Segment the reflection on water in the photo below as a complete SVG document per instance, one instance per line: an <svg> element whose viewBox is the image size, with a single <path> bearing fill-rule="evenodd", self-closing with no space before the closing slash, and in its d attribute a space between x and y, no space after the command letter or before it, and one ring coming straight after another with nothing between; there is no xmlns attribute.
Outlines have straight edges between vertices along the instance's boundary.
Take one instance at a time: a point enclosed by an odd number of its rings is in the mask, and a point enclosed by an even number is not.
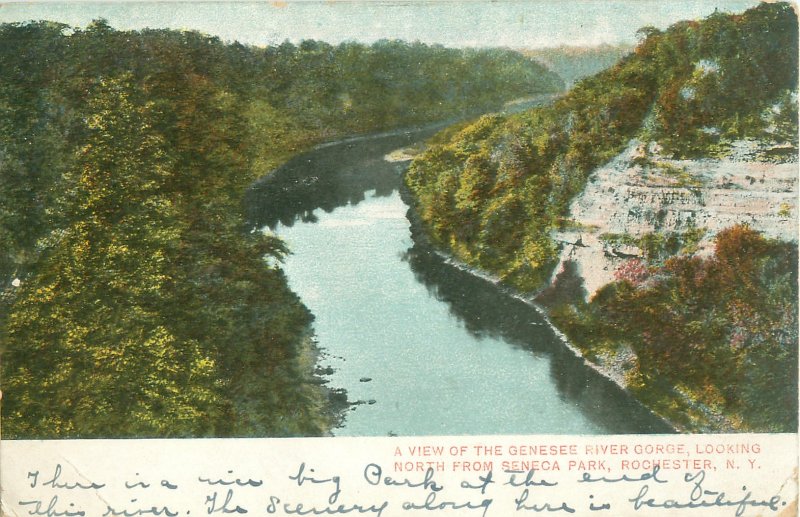
<svg viewBox="0 0 800 517"><path fill-rule="evenodd" d="M330 386L347 390L350 401L358 402L336 435L377 435L593 433L669 432L669 428L634 402L613 384L588 368L566 348L533 308L501 291L494 285L446 263L422 243L413 240L406 207L399 194L402 166L384 161L383 155L426 135L403 135L327 147L296 159L253 188L246 201L253 224L274 227L293 252L284 265L290 285L315 314L315 329L320 345L327 353L324 366L331 366Z"/></svg>
<svg viewBox="0 0 800 517"><path fill-rule="evenodd" d="M245 207L248 218L255 227L273 227L279 223L285 226L292 226L297 221L314 222L316 208L328 213L338 207L363 201L366 191L374 191L377 196L389 195L398 188L404 164L387 162L383 158L387 153L429 137L438 130L438 125L423 130L404 132L381 138L356 139L337 145L331 145L294 158L269 175L260 180L250 188L245 197Z"/></svg>
<svg viewBox="0 0 800 517"><path fill-rule="evenodd" d="M408 261L416 279L427 287L430 294L439 301L447 304L451 313L461 321L468 332L476 338L491 338L528 351L534 356L550 356L550 381L556 384L560 398L578 405L587 417L610 433L668 433L670 428L621 391L615 384L590 369L563 344L535 310L526 303L503 292L490 282L447 263L426 245L415 242L404 258Z"/></svg>

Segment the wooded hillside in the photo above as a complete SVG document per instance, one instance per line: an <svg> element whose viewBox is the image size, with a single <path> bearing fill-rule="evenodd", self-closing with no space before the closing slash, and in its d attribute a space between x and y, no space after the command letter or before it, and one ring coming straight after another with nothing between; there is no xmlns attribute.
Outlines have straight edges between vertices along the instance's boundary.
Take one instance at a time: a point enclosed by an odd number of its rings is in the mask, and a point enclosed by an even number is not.
<svg viewBox="0 0 800 517"><path fill-rule="evenodd" d="M386 40L369 46L349 42L334 47L314 40L260 49L230 44L197 33L166 30L116 31L101 20L82 29L46 22L0 25L0 323L4 438L317 435L325 432L335 420L324 393L311 379L315 359L309 333L311 315L289 289L280 267L270 266L287 252L282 242L245 226L240 199L246 187L294 154L339 136L430 122L488 109L515 97L559 90L561 79L521 55L507 51L455 50Z"/></svg>
<svg viewBox="0 0 800 517"><path fill-rule="evenodd" d="M548 285L562 245L552 238L556 230L570 228L569 204L583 189L592 171L619 154L634 138L658 148L662 156L687 159L726 157L736 141L754 141L763 151L757 159L768 161L796 160L798 141L797 118L798 18L788 3L763 4L737 16L718 12L701 21L679 22L665 31L644 27L636 50L610 69L583 80L551 106L505 117L492 115L447 130L433 139L429 149L414 161L405 179L432 241L465 262L498 275L503 282L530 294ZM592 301L592 316L585 315L581 300L551 310L563 329L594 358L601 343L606 347L633 346L640 363L631 376L633 387L671 417L687 409L674 401L676 384L689 404L698 400L729 416L729 429L790 430L796 425L797 287L796 245L770 241L741 226L719 234L716 254L710 258L690 257L692 249L676 242L650 263L641 264L632 288L627 277ZM671 392L665 400L651 394L655 385L660 394ZM640 160L649 161L646 148ZM691 420L680 423L691 429Z"/></svg>

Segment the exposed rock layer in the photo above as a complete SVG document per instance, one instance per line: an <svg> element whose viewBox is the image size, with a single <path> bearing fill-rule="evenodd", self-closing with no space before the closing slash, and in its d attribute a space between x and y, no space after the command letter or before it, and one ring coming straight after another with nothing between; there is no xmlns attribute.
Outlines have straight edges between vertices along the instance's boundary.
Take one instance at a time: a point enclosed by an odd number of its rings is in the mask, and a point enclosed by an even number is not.
<svg viewBox="0 0 800 517"><path fill-rule="evenodd" d="M755 143L739 142L729 157L722 159L672 160L644 150L642 142L633 140L625 151L593 173L584 191L572 201L570 210L575 229L557 233L555 239L563 244L559 266L555 268L554 276L561 272L566 261L575 261L589 298L604 285L614 280L614 272L622 262L642 254L641 250L633 246L612 246L600 239L603 234L626 234L635 238L651 232L682 232L692 228L703 228L708 230L700 244L700 253L709 253L713 248L713 239L717 232L738 223L746 223L766 236L797 242L798 166L797 162L775 163L754 160Z"/></svg>

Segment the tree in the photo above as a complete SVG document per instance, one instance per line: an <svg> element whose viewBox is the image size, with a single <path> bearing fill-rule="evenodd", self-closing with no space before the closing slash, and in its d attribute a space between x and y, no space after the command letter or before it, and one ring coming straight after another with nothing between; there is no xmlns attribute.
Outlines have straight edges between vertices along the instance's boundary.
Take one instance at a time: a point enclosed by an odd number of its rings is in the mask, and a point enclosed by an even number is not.
<svg viewBox="0 0 800 517"><path fill-rule="evenodd" d="M40 436L115 436L121 428L136 436L182 436L207 434L210 422L197 417L213 413L218 400L214 360L194 342L176 337L160 308L176 302L169 293L175 238L182 229L173 204L160 190L171 174L172 162L160 136L153 131L153 105L140 102L130 76L101 80L90 98L87 121L89 136L68 173L68 188L59 200L68 225L52 234L53 246L12 309L4 358L6 433L12 437L34 432Z"/></svg>

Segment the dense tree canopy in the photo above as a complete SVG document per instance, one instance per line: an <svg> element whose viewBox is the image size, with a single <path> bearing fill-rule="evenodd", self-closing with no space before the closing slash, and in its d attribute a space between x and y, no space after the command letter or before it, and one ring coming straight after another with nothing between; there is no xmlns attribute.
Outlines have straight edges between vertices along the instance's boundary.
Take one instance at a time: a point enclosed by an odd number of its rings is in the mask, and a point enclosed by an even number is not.
<svg viewBox="0 0 800 517"><path fill-rule="evenodd" d="M495 273L508 285L533 293L547 283L560 251L551 234L568 223L569 202L582 191L591 172L621 152L632 138L659 143L665 155L680 158L725 156L734 141L747 138L767 144L771 152L761 158L780 161L797 157L798 26L796 13L788 3L762 4L739 15L715 13L704 20L679 23L664 31L644 27L636 50L608 70L583 80L552 105L505 117L493 115L449 129L432 139L429 149L412 163L405 179L431 240L467 263ZM719 236L716 259L677 259L666 264L628 264L628 280L648 275L646 267L662 268L651 274L672 278L643 290L626 291L625 283L615 286L615 295L593 301L591 316L571 314L575 306L562 310L559 322L579 344L588 346L596 326L607 319L618 322L621 336L639 338L637 351L648 388L662 381L670 385L681 379L690 385L693 399L713 400L697 395L701 385L720 395L714 404L737 414L734 428L792 430L792 401L796 396L796 294L786 276L796 270L790 245L773 244L739 227ZM692 297L725 293L723 299L696 311L700 302ZM692 274L715 280L707 285L694 284ZM750 387L735 390L731 385L746 377ZM755 344L734 351L733 339ZM668 236L654 236L645 247L669 240ZM773 379L772 389L760 398L755 393L769 383ZM679 252L680 245L670 252L651 250L660 258ZM728 264L736 262L740 276L731 276ZM766 339L769 334L784 333L786 338ZM768 249L776 254L774 261L763 254ZM687 374L689 362L699 377ZM759 321L759 329L744 324ZM751 252L757 262L747 262Z"/></svg>
<svg viewBox="0 0 800 517"><path fill-rule="evenodd" d="M580 302L556 306L552 312L555 321L591 355L628 346L636 353L637 362L628 373L630 388L651 406L674 419L686 429L697 431L715 427L690 403L697 400L726 418L720 426L730 429L788 432L797 427L797 391L798 329L797 245L766 239L745 225L738 225L717 234L714 254L707 258L683 254L643 264L635 258L619 271L618 281L604 287L588 304Z"/></svg>
<svg viewBox="0 0 800 517"><path fill-rule="evenodd" d="M432 239L469 263L497 272L505 281L528 291L542 286L555 263L557 250L548 234L561 223L572 198L582 190L590 171L619 153L633 136L661 142L666 152L682 158L724 152L729 141L747 136L789 144L788 155L797 149L796 95L797 71L797 18L789 4L764 4L741 15L715 14L701 22L681 22L663 32L654 29L642 31L647 35L633 53L608 70L583 80L553 105L506 117L488 116L461 128L452 128L435 139L430 150L412 163L406 182L418 200L417 209L428 225Z"/></svg>
<svg viewBox="0 0 800 517"><path fill-rule="evenodd" d="M512 98L561 89L561 79L518 53L496 50L456 50L384 40L371 46L348 42L334 47L315 40L260 49L222 42L197 33L164 30L116 31L100 19L84 29L46 22L0 25L0 322L4 438L160 436L304 435L325 433L335 420L324 394L311 377L315 353L310 341L310 315L289 288L277 264L286 252L282 242L246 228L240 203L245 187L295 153L338 136L459 117L496 106Z"/></svg>

